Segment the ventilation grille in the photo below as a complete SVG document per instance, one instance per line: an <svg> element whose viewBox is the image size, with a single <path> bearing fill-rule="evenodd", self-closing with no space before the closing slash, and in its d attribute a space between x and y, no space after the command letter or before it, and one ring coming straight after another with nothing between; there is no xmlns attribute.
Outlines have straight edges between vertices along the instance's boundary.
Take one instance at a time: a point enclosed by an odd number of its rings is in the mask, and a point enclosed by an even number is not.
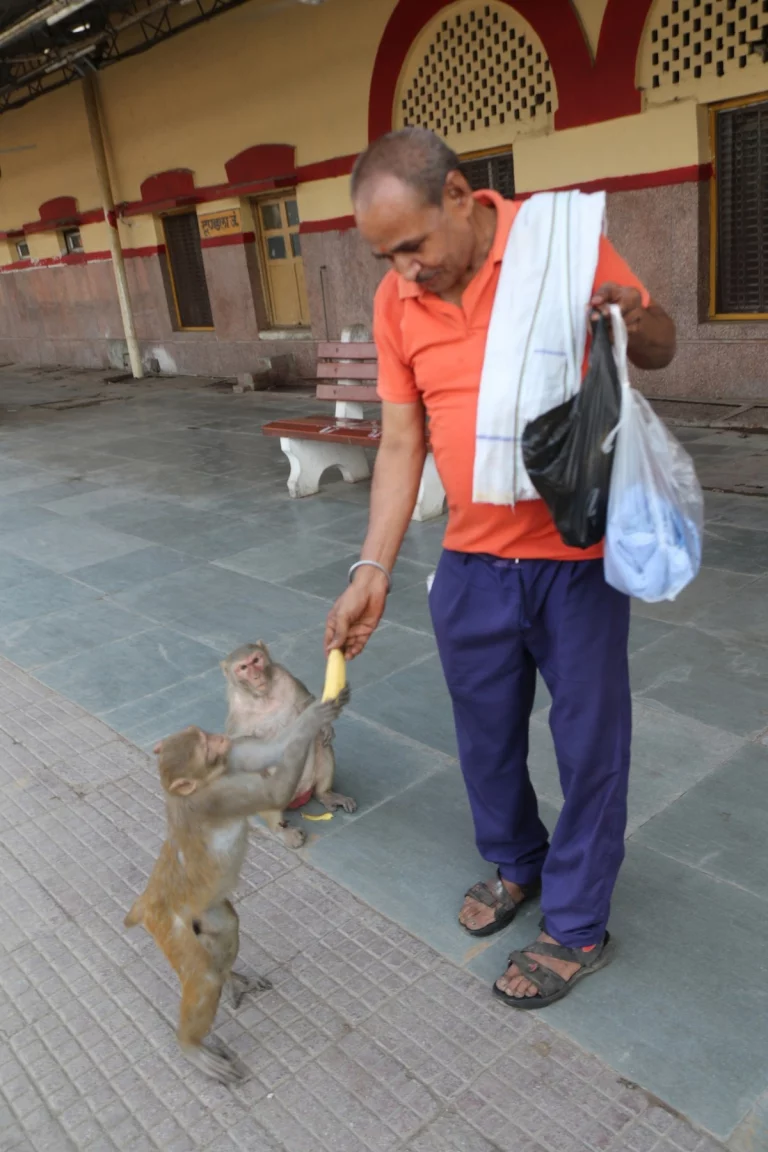
<svg viewBox="0 0 768 1152"><path fill-rule="evenodd" d="M655 9L650 32L650 65L648 71L649 86L653 89L678 85L707 76L723 76L746 67L751 55L750 43L761 40L763 26L768 25L768 0L663 0Z"/></svg>
<svg viewBox="0 0 768 1152"><path fill-rule="evenodd" d="M401 83L399 117L402 126L418 125L442 134L468 134L477 130L508 126L514 131L516 126L545 124L553 109L553 88L550 64L542 45L527 25L504 4L465 4L437 23L423 53L413 60L408 74Z"/></svg>
<svg viewBox="0 0 768 1152"><path fill-rule="evenodd" d="M490 189L495 191L505 198L512 199L515 193L514 182L514 169L513 156L511 152L483 157L479 157L462 161L461 168L471 188L475 191Z"/></svg>
<svg viewBox="0 0 768 1152"><path fill-rule="evenodd" d="M768 102L718 111L716 121L718 238L717 257L717 311L722 314L768 314Z"/></svg>

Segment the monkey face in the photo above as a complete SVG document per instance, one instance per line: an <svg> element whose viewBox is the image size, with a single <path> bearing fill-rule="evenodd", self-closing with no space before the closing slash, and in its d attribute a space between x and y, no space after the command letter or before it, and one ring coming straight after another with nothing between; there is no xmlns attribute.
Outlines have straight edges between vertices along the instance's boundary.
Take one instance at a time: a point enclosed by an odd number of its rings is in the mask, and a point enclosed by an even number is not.
<svg viewBox="0 0 768 1152"><path fill-rule="evenodd" d="M186 796L223 775L227 769L227 757L232 744L226 736L207 733L194 725L158 743L154 750L158 758L158 767L163 787L170 793Z"/></svg>
<svg viewBox="0 0 768 1152"><path fill-rule="evenodd" d="M255 644L242 646L227 658L223 665L226 674L236 688L240 688L253 695L263 695L269 687L269 672L272 662L266 645L260 641Z"/></svg>

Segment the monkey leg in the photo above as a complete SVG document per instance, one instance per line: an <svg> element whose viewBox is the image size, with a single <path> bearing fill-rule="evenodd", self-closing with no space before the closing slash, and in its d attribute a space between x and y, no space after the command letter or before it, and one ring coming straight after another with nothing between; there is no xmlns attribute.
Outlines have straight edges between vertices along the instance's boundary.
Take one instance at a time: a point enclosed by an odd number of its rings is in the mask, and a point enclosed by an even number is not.
<svg viewBox="0 0 768 1152"><path fill-rule="evenodd" d="M283 811L266 811L260 813L270 832L288 848L295 849L301 848L307 838L303 831L288 824L284 819Z"/></svg>
<svg viewBox="0 0 768 1152"><path fill-rule="evenodd" d="M227 1048L215 1041L203 1044L213 1025L226 978L237 953L237 918L232 908L235 919L235 933L233 941L230 922L222 940L217 934L204 935L201 919L186 924L179 916L150 911L145 918L145 924L179 978L181 986L181 1000L177 1039L184 1057L205 1074L225 1084L235 1083L247 1076L247 1070ZM220 921L214 912L213 921L214 927L229 920L226 911Z"/></svg>
<svg viewBox="0 0 768 1152"><path fill-rule="evenodd" d="M213 965L222 977L227 996L232 1007L237 1009L245 995L251 992L268 990L272 986L270 981L259 976L251 977L232 971L239 949L239 917L231 902L227 899L208 909L201 919L193 922L193 931L200 930L198 939L210 955Z"/></svg>
<svg viewBox="0 0 768 1152"><path fill-rule="evenodd" d="M314 794L317 800L330 812L340 808L347 812L354 812L357 807L357 803L353 798L331 791L335 773L335 754L331 743L325 741L322 731L316 739L314 752L315 758L315 779Z"/></svg>
<svg viewBox="0 0 768 1152"><path fill-rule="evenodd" d="M177 1036L180 1049L187 1060L204 1073L223 1084L232 1084L247 1077L247 1070L237 1057L217 1041L204 1043L212 1028L218 1008L224 983L219 973L210 967L208 970L189 972L182 984L182 994L179 1025Z"/></svg>

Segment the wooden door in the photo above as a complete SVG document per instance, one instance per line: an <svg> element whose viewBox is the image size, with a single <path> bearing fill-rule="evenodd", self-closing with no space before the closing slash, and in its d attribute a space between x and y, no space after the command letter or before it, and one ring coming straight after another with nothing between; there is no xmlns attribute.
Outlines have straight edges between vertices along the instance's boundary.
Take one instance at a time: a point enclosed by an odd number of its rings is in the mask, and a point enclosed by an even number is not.
<svg viewBox="0 0 768 1152"><path fill-rule="evenodd" d="M287 195L258 201L256 207L262 244L262 251L273 324L278 327L297 327L310 325L299 229L299 216L295 193Z"/></svg>

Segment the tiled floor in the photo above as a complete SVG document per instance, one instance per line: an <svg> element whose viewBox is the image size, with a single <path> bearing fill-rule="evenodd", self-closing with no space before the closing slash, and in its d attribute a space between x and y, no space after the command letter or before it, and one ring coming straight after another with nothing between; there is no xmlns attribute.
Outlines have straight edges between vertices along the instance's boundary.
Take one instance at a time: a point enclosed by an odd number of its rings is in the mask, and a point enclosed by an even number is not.
<svg viewBox="0 0 768 1152"><path fill-rule="evenodd" d="M366 528L368 485L329 484L320 496L294 503L285 494L287 467L276 442L260 436L260 424L283 410L314 411L313 401L260 395L238 396L159 382L125 390L130 399L61 412L25 406L34 397L56 395L48 377L0 370L0 400L18 409L0 414L0 653L143 748L189 721L220 729L226 712L219 660L232 646L260 637L315 691L323 683L322 626ZM613 967L546 1014L546 1022L741 1152L768 1149L767 907L768 851L764 845L768 765L768 500L729 494L711 494L704 571L695 586L674 605L637 607L632 627L632 669L636 703L636 730L627 861L618 887L612 925L621 950ZM426 608L425 578L439 555L442 526L428 523L410 528L384 627L352 670L352 711L338 727L339 786L361 802L357 813L310 826L306 860L453 961L488 982L502 969L507 952L532 937L538 913L527 911L502 937L471 947L454 922L461 893L486 871L474 848L466 801L456 763L453 726ZM751 485L768 480L768 437L696 429L682 433L710 486L734 488L742 460L748 462ZM556 816L559 794L542 689L532 730L532 768L549 820ZM448 1149L434 1134L413 1149ZM457 1147L486 1149L468 1139Z"/></svg>

